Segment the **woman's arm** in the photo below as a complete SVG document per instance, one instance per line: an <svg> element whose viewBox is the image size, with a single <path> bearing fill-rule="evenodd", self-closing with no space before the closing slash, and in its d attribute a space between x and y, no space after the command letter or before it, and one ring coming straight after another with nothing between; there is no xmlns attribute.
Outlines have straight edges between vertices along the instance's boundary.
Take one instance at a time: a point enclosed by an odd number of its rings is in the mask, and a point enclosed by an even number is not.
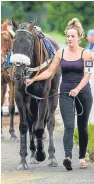
<svg viewBox="0 0 94 184"><path fill-rule="evenodd" d="M81 90L85 87L88 82L90 78L91 74L90 72L86 72L85 74L84 72L84 77L83 78L76 88L70 91L69 95L73 96L77 96L77 95L80 91ZM84 62L88 61L93 62L92 57L90 52L86 51L84 51L83 56L83 60Z"/></svg>
<svg viewBox="0 0 94 184"><path fill-rule="evenodd" d="M84 77L83 78L77 87L79 90L83 89L86 85L88 82L90 78L91 74L90 72L84 72ZM88 61L93 62L92 60L92 56L90 52L86 50L85 50L83 54L83 58L84 64L86 61L90 62ZM84 65L85 67L85 64Z"/></svg>
<svg viewBox="0 0 94 184"><path fill-rule="evenodd" d="M91 73L85 73L84 77L83 78L77 87L76 87L78 90L79 91L85 87L88 82L90 78Z"/></svg>
<svg viewBox="0 0 94 184"><path fill-rule="evenodd" d="M25 83L26 85L27 86L31 84L35 81L45 80L48 79L56 73L58 66L59 68L62 53L61 49L60 51L59 49L56 53L54 58L51 64L48 69L43 72L34 78L30 79L26 79Z"/></svg>

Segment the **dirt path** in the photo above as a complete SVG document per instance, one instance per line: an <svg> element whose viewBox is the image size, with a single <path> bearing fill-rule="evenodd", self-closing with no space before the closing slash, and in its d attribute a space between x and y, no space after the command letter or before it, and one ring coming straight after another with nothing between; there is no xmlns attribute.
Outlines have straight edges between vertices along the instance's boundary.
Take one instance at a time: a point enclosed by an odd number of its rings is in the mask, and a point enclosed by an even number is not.
<svg viewBox="0 0 94 184"><path fill-rule="evenodd" d="M10 116L4 116L3 119L3 126L9 125L10 120ZM15 115L14 118L14 124L17 125L19 124L19 115Z"/></svg>

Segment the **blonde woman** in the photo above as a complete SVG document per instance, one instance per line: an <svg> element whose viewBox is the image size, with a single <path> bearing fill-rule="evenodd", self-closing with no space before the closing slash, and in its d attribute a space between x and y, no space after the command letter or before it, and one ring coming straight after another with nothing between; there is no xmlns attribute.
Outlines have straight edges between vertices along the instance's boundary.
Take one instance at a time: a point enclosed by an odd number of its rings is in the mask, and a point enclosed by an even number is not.
<svg viewBox="0 0 94 184"><path fill-rule="evenodd" d="M92 96L89 81L91 73L90 69L87 69L87 72L85 72L85 65L86 61L88 61L88 63L92 65L92 60L90 52L81 47L80 46L81 39L82 39L84 35L84 31L82 26L80 22L77 18L74 18L70 21L69 21L65 31L67 42L67 47L56 52L55 56L49 68L45 71L33 79L27 79L25 83L27 87L28 86L32 84L32 83L36 81L45 80L53 76L56 72L59 65L61 66L62 72L62 79L60 87L60 92L63 92L62 96L61 94L59 99L60 109L61 113L64 124L64 135L63 139L65 155L65 160L64 158L63 164L67 170L72 170L72 162L71 164L72 158L73 138L75 119L75 115L73 111L73 97L79 96L78 97L79 99L82 104L83 108L83 112L81 116L77 116L77 121L79 136L79 160L80 168L86 168L87 164L85 160L86 151L88 142L88 120L90 112L92 105ZM76 98L76 106L77 114L81 113L81 107ZM88 67L87 63L86 67ZM68 93L65 92L70 92Z"/></svg>

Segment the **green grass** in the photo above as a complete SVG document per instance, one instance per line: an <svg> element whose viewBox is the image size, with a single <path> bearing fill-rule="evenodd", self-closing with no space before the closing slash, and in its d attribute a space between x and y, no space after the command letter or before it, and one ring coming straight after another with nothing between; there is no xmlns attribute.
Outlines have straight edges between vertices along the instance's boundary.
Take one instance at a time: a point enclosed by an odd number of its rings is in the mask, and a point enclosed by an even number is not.
<svg viewBox="0 0 94 184"><path fill-rule="evenodd" d="M89 140L88 141L87 152L89 155L90 160L94 162L94 125L89 124L88 127L88 136L89 134L88 138ZM74 134L74 140L75 144L79 145L78 144L78 131L79 130L75 129Z"/></svg>
<svg viewBox="0 0 94 184"><path fill-rule="evenodd" d="M47 34L51 36L52 36L53 39L59 44L65 44L66 42L66 37L61 34L57 32L48 32Z"/></svg>

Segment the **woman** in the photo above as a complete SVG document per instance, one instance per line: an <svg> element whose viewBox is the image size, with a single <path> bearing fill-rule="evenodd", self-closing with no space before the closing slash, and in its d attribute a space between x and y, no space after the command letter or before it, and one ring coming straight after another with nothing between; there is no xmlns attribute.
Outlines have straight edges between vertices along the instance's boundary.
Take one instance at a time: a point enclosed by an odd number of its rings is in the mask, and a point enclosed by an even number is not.
<svg viewBox="0 0 94 184"><path fill-rule="evenodd" d="M65 154L65 158L63 162L63 164L66 168L68 170L72 170L72 166L71 161L72 157L73 139L75 115L73 111L73 97L79 96L78 97L83 107L83 112L81 116L77 116L77 121L79 136L79 154L80 168L86 168L87 166L85 159L86 151L88 140L88 130L87 132L88 124L88 120L90 112L92 105L92 98L90 86L89 82L90 76L90 71L85 73L84 70L85 61L90 61L92 62L91 54L87 51L78 45L83 37L84 33L83 29L81 24L77 18L73 18L68 24L66 29L65 32L67 39L67 47L56 52L54 59L49 68L45 71L33 79L27 79L25 83L26 85L27 86L31 84L36 81L45 80L53 76L55 73L59 65L61 65L62 73L62 80L60 88L60 92L64 92L60 96L60 101L59 99L61 113L64 123L64 135L63 139ZM77 114L81 113L81 107L76 98L76 106ZM65 93L68 92L70 93Z"/></svg>

